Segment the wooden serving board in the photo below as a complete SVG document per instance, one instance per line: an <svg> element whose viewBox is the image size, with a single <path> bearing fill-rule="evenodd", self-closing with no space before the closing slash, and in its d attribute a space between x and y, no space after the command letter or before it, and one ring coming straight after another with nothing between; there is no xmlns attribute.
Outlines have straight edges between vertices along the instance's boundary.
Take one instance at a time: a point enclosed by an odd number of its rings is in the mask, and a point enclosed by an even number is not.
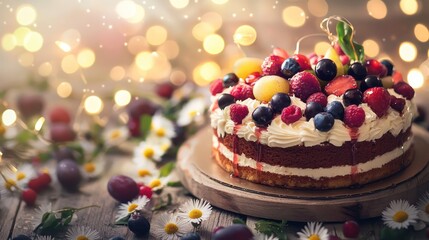
<svg viewBox="0 0 429 240"><path fill-rule="evenodd" d="M180 179L186 188L197 197L206 199L214 206L227 210L251 216L263 218L304 222L311 221L336 222L351 219L365 219L380 216L382 211L387 207L390 201L402 199L415 203L420 195L428 189L429 177L429 168L428 164L429 156L426 151L429 146L429 133L417 126L413 126L415 153L415 158L411 165L404 170L390 177L364 186L360 188L348 188L329 190L294 190L257 184L233 177L218 166L211 156L212 139L212 130L208 128L203 129L181 147L178 154L178 171Z"/></svg>

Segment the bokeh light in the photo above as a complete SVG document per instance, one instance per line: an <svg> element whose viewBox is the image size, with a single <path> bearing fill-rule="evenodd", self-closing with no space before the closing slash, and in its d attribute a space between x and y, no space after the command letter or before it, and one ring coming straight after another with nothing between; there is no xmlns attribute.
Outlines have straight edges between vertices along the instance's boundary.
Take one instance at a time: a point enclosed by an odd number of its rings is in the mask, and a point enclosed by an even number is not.
<svg viewBox="0 0 429 240"><path fill-rule="evenodd" d="M418 69L416 68L414 68L410 70L407 75L407 81L413 88L418 89L416 88L421 88L424 84L424 76L422 72Z"/></svg>
<svg viewBox="0 0 429 240"><path fill-rule="evenodd" d="M154 63L155 61L153 55L149 52L145 51L147 52L142 52L137 55L135 59L135 63L139 69L144 70L142 71L147 71L154 67Z"/></svg>
<svg viewBox="0 0 429 240"><path fill-rule="evenodd" d="M87 113L92 115L99 114L103 109L104 105L100 97L94 95L90 95L92 96L87 97L84 102L84 108Z"/></svg>
<svg viewBox="0 0 429 240"><path fill-rule="evenodd" d="M64 72L68 74L72 74L76 72L79 68L79 66L76 58L75 55L71 54L69 55L67 55L62 59L61 64L61 68Z"/></svg>
<svg viewBox="0 0 429 240"><path fill-rule="evenodd" d="M149 46L144 36L136 35L138 36L132 36L134 37L130 38L127 44L128 51L132 54L135 55L142 51L150 49L149 48Z"/></svg>
<svg viewBox="0 0 429 240"><path fill-rule="evenodd" d="M418 10L418 2L415 0L400 0L399 6L400 4L400 9L407 15L411 15L415 14Z"/></svg>
<svg viewBox="0 0 429 240"><path fill-rule="evenodd" d="M387 7L385 3L383 1L379 0L369 0L367 3L367 8L368 14L372 17L376 19L382 19L386 17L387 13Z"/></svg>
<svg viewBox="0 0 429 240"><path fill-rule="evenodd" d="M169 0L170 4L175 8L180 9L185 8L187 5L188 7L189 1L190 0Z"/></svg>
<svg viewBox="0 0 429 240"><path fill-rule="evenodd" d="M37 17L37 13L34 7L30 5L22 5L18 7L16 14L16 18L17 22L21 25L28 25L33 24Z"/></svg>
<svg viewBox="0 0 429 240"><path fill-rule="evenodd" d="M32 52L36 52L40 50L42 48L44 40L41 34L37 32L31 31L26 35L24 39L23 46L27 51Z"/></svg>
<svg viewBox="0 0 429 240"><path fill-rule="evenodd" d="M18 46L23 46L25 38L26 38L27 34L30 34L28 33L32 32L29 28L25 27L20 27L16 29L13 34L15 37Z"/></svg>
<svg viewBox="0 0 429 240"><path fill-rule="evenodd" d="M69 97L72 93L73 89L71 84L67 82L61 82L57 87L56 91L57 91L58 96L62 97L60 98L65 98Z"/></svg>
<svg viewBox="0 0 429 240"><path fill-rule="evenodd" d="M2 114L2 121L3 125L7 126L7 127L12 125L16 122L17 118L16 112L14 110L10 109L6 109Z"/></svg>
<svg viewBox="0 0 429 240"><path fill-rule="evenodd" d="M235 32L233 38L235 43L239 44L243 46L249 46L253 44L255 42L257 35L256 31L252 26L248 25L243 25L239 27L238 27Z"/></svg>
<svg viewBox="0 0 429 240"><path fill-rule="evenodd" d="M306 20L306 15L303 9L297 6L292 6L285 8L282 12L282 18L285 24L291 27L296 27L294 28L300 27L304 25Z"/></svg>
<svg viewBox="0 0 429 240"><path fill-rule="evenodd" d="M60 41L56 41L55 43L63 52L67 52L66 53L71 51L71 46L68 44L64 42Z"/></svg>
<svg viewBox="0 0 429 240"><path fill-rule="evenodd" d="M203 43L203 47L206 52L213 55L221 53L223 51L225 44L224 40L221 35L215 34L211 34L204 39Z"/></svg>
<svg viewBox="0 0 429 240"><path fill-rule="evenodd" d="M380 50L379 44L374 40L370 39L364 40L362 44L365 50L365 55L372 58L377 56L379 54Z"/></svg>
<svg viewBox="0 0 429 240"><path fill-rule="evenodd" d="M316 44L314 48L314 52L318 55L324 55L331 46L330 43L326 42L320 42L316 43Z"/></svg>
<svg viewBox="0 0 429 240"><path fill-rule="evenodd" d="M53 70L52 64L48 62L43 62L45 63L40 64L38 68L38 73L43 77L47 77L51 75Z"/></svg>
<svg viewBox="0 0 429 240"><path fill-rule="evenodd" d="M122 80L125 76L126 73L124 68L121 66L115 66L110 70L110 74L109 74L111 79L115 81L117 81Z"/></svg>
<svg viewBox="0 0 429 240"><path fill-rule="evenodd" d="M423 24L419 23L415 25L414 32L416 38L421 42L427 42L429 39L429 31L427 27Z"/></svg>
<svg viewBox="0 0 429 240"><path fill-rule="evenodd" d="M34 56L33 54L28 52L24 52L18 56L18 61L22 66L27 67L33 66L34 60Z"/></svg>
<svg viewBox="0 0 429 240"><path fill-rule="evenodd" d="M216 31L220 29L222 25L223 21L222 17L219 13L213 12L208 12L201 16L201 22L203 22L209 24L214 31Z"/></svg>
<svg viewBox="0 0 429 240"><path fill-rule="evenodd" d="M179 70L175 70L171 72L170 77L170 82L174 84L175 85L179 86L183 84L186 80L186 75L183 71Z"/></svg>
<svg viewBox="0 0 429 240"><path fill-rule="evenodd" d="M197 24L192 28L192 34L194 38L200 41L202 41L209 35L214 33L215 31L215 29L209 23L205 22L201 22Z"/></svg>
<svg viewBox="0 0 429 240"><path fill-rule="evenodd" d="M217 63L212 61L208 61L201 64L196 67L193 72L193 79L197 85L201 86L205 86L207 85L221 75L221 71L220 67Z"/></svg>
<svg viewBox="0 0 429 240"><path fill-rule="evenodd" d="M96 59L95 53L90 49L84 49L79 52L77 57L77 61L80 67L84 68L88 68L92 66L94 63Z"/></svg>
<svg viewBox="0 0 429 240"><path fill-rule="evenodd" d="M309 12L313 15L317 17L321 17L325 16L328 12L329 7L327 2L324 0L308 0L307 4Z"/></svg>
<svg viewBox="0 0 429 240"><path fill-rule="evenodd" d="M136 15L137 11L136 9L137 7L135 2L130 0L123 0L119 2L118 2L115 9L117 14L122 18L127 20L132 18Z"/></svg>
<svg viewBox="0 0 429 240"><path fill-rule="evenodd" d="M147 41L149 44L157 46L162 44L166 41L167 37L167 31L164 27L157 25L150 27L146 32L146 37Z"/></svg>
<svg viewBox="0 0 429 240"><path fill-rule="evenodd" d="M158 47L157 52L164 55L167 59L175 59L179 54L179 50L180 52L179 46L177 42L172 40L167 40L165 43Z"/></svg>
<svg viewBox="0 0 429 240"><path fill-rule="evenodd" d="M126 90L118 90L114 95L114 99L115 103L119 106L125 106L129 104L131 100L131 96L132 97L130 92Z"/></svg>
<svg viewBox="0 0 429 240"><path fill-rule="evenodd" d="M399 54L402 60L406 61L407 62L411 62L415 60L417 56L417 49L415 45L413 43L409 42L404 42L400 44L399 50Z"/></svg>
<svg viewBox="0 0 429 240"><path fill-rule="evenodd" d="M10 34L5 34L2 38L2 48L6 51L12 51L17 45L17 40L15 36L15 35L8 33Z"/></svg>
<svg viewBox="0 0 429 240"><path fill-rule="evenodd" d="M221 5L224 4L225 4L230 0L211 0L213 3Z"/></svg>

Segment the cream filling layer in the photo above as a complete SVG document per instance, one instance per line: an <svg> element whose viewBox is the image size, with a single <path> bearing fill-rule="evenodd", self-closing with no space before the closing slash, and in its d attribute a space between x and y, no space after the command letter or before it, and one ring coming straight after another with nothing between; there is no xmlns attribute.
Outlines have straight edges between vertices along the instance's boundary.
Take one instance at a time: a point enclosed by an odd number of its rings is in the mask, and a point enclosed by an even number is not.
<svg viewBox="0 0 429 240"><path fill-rule="evenodd" d="M242 154L236 157L238 166L245 167L249 167L255 169L259 169L262 171L286 176L309 177L318 180L321 178L332 178L334 177L367 172L373 169L380 168L394 159L400 156L409 149L413 141L413 137L409 137L402 147L397 148L391 151L377 157L367 162L358 164L354 166L350 165L336 166L328 168L318 168L314 169L289 167L268 164L262 162L257 165L257 161ZM226 146L219 142L216 136L213 136L213 146L229 160L232 162L234 161L234 153L227 148Z"/></svg>

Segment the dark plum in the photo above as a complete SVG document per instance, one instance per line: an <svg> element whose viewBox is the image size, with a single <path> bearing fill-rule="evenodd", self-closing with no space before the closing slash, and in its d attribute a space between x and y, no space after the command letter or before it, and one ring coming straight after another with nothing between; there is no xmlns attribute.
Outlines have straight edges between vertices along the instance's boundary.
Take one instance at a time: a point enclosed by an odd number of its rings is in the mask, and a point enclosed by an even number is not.
<svg viewBox="0 0 429 240"><path fill-rule="evenodd" d="M56 173L58 180L63 187L68 190L76 190L78 187L82 179L82 176L79 167L75 161L67 159L63 160L57 164L56 169Z"/></svg>
<svg viewBox="0 0 429 240"><path fill-rule="evenodd" d="M136 182L131 178L127 176L122 175L118 175L110 178L110 179L107 186L109 194L115 199L120 202L126 202L130 201L136 197L139 193L139 188Z"/></svg>
<svg viewBox="0 0 429 240"><path fill-rule="evenodd" d="M230 239L239 240L251 240L253 239L253 235L249 228L245 225L241 224L234 224L220 229L213 234L212 239L215 240L232 240Z"/></svg>

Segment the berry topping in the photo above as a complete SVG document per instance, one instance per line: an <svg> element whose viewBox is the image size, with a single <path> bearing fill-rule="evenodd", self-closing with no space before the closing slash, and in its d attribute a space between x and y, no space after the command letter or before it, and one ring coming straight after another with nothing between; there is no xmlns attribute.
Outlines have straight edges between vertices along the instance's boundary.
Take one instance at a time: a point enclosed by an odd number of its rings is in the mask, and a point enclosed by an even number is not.
<svg viewBox="0 0 429 240"><path fill-rule="evenodd" d="M344 116L344 108L340 101L334 101L329 103L328 103L326 107L326 112L330 113L334 118L335 119L343 120Z"/></svg>
<svg viewBox="0 0 429 240"><path fill-rule="evenodd" d="M281 68L281 72L283 75L284 76L289 79L290 78L301 70L300 66L297 61L293 58L288 58L282 63Z"/></svg>
<svg viewBox="0 0 429 240"><path fill-rule="evenodd" d="M311 102L315 102L319 103L322 107L326 107L327 105L327 98L325 94L321 92L316 92L309 96L306 101L307 104Z"/></svg>
<svg viewBox="0 0 429 240"><path fill-rule="evenodd" d="M330 59L336 64L337 70L337 76L343 75L345 72L344 67L340 58L340 56L335 50L333 47L329 47L324 57L325 58Z"/></svg>
<svg viewBox="0 0 429 240"><path fill-rule="evenodd" d="M273 50L273 54L277 56L279 56L285 59L289 57L289 55L286 50L285 50L281 48L274 48Z"/></svg>
<svg viewBox="0 0 429 240"><path fill-rule="evenodd" d="M238 76L234 73L230 73L226 74L223 78L223 87L225 88L229 87L234 86L237 84L238 84L239 80Z"/></svg>
<svg viewBox="0 0 429 240"><path fill-rule="evenodd" d="M351 128L356 128L361 127L365 120L365 112L362 108L355 105L351 105L347 107L346 107L344 111L344 120L343 120L346 125Z"/></svg>
<svg viewBox="0 0 429 240"><path fill-rule="evenodd" d="M395 85L396 83L404 81L403 78L402 73L398 71L394 71L392 75L392 80Z"/></svg>
<svg viewBox="0 0 429 240"><path fill-rule="evenodd" d="M255 84L253 88L253 93L255 98L260 101L265 102L269 102L273 96L277 93L281 92L282 93L288 93L289 91L289 81L283 78L278 76L271 75L269 76L264 76L259 79Z"/></svg>
<svg viewBox="0 0 429 240"><path fill-rule="evenodd" d="M250 74L245 78L245 83L251 86L255 86L254 85L261 77L262 76L261 73L257 72L254 72Z"/></svg>
<svg viewBox="0 0 429 240"><path fill-rule="evenodd" d="M22 199L27 205L32 206L34 205L37 197L37 193L32 189L28 188L30 189L24 189L21 194Z"/></svg>
<svg viewBox="0 0 429 240"><path fill-rule="evenodd" d="M392 76L388 76L384 77L381 79L382 85L385 88L393 88L394 85Z"/></svg>
<svg viewBox="0 0 429 240"><path fill-rule="evenodd" d="M262 66L262 59L256 58L252 58L244 57L246 58L241 58L237 60L234 64L233 68L233 72L240 78L244 79L250 74L255 72L262 73L261 64Z"/></svg>
<svg viewBox="0 0 429 240"><path fill-rule="evenodd" d="M384 65L386 67L387 71L387 76L392 76L393 71L394 67L394 66L391 61L390 61L386 59L385 59L380 62L380 63Z"/></svg>
<svg viewBox="0 0 429 240"><path fill-rule="evenodd" d="M316 129L323 132L329 131L329 130L333 127L335 118L329 113L325 112L321 112L321 113L316 114L314 118L314 124Z"/></svg>
<svg viewBox="0 0 429 240"><path fill-rule="evenodd" d="M261 127L267 127L271 122L274 116L274 114L271 108L264 106L260 105L262 106L259 106L254 110L252 114L252 118L256 125L256 126Z"/></svg>
<svg viewBox="0 0 429 240"><path fill-rule="evenodd" d="M403 110L405 106L405 99L400 98L396 98L396 97L392 95L389 97L391 97L390 101L390 105L392 108L400 113L402 113Z"/></svg>
<svg viewBox="0 0 429 240"><path fill-rule="evenodd" d="M338 55L345 55L345 54L340 45L338 42L335 42L333 46L333 47L335 51Z"/></svg>
<svg viewBox="0 0 429 240"><path fill-rule="evenodd" d="M387 72L387 68L382 64L378 61L374 59L370 59L365 62L365 66L367 70L367 74L370 75L375 75L381 77L382 77L386 76Z"/></svg>
<svg viewBox="0 0 429 240"><path fill-rule="evenodd" d="M295 105L291 105L287 107L283 109L283 110L281 113L281 119L284 123L289 124L293 123L299 120L302 116L302 109Z"/></svg>
<svg viewBox="0 0 429 240"><path fill-rule="evenodd" d="M355 80L352 76L348 75L343 75L337 77L333 80L328 83L325 87L325 91L328 95L333 94L337 96L341 96L342 95L348 90L357 88L357 84Z"/></svg>
<svg viewBox="0 0 429 240"><path fill-rule="evenodd" d="M218 79L214 81L210 84L210 91L213 96L215 96L217 94L222 92L224 88L223 87L223 83L222 79Z"/></svg>
<svg viewBox="0 0 429 240"><path fill-rule="evenodd" d="M363 99L363 95L361 91L358 89L350 89L346 91L343 96L343 101L345 106L354 105L352 104L357 105L361 104Z"/></svg>
<svg viewBox="0 0 429 240"><path fill-rule="evenodd" d="M218 97L218 104L220 109L224 109L226 107L230 105L236 101L234 97L230 94L224 93Z"/></svg>
<svg viewBox="0 0 429 240"><path fill-rule="evenodd" d="M324 111L324 108L319 103L315 102L311 102L307 104L306 107L304 114L308 122L308 120L309 120L319 113Z"/></svg>
<svg viewBox="0 0 429 240"><path fill-rule="evenodd" d="M263 62L261 67L263 75L281 75L281 66L284 60L284 58L276 55L271 55L267 57L266 57Z"/></svg>
<svg viewBox="0 0 429 240"><path fill-rule="evenodd" d="M297 61L300 66L300 71L309 70L311 69L311 66L309 60L305 55L299 54L295 54L291 57L293 58Z"/></svg>
<svg viewBox="0 0 429 240"><path fill-rule="evenodd" d="M379 117L381 117L386 114L388 109L390 105L390 95L387 90L382 87L376 87L368 89L364 93L363 102L367 103L368 105L372 110Z"/></svg>
<svg viewBox="0 0 429 240"><path fill-rule="evenodd" d="M360 232L359 226L357 222L352 220L347 220L349 221L345 221L343 225L343 233L345 237L350 238L357 238L359 235L359 230Z"/></svg>
<svg viewBox="0 0 429 240"><path fill-rule="evenodd" d="M291 100L288 94L284 93L278 93L274 95L269 103L271 108L275 114L280 114L284 108L288 107L291 103Z"/></svg>
<svg viewBox="0 0 429 240"><path fill-rule="evenodd" d="M230 93L236 100L244 100L249 98L254 99L253 93L253 89L251 86L243 84L240 84L233 87Z"/></svg>
<svg viewBox="0 0 429 240"><path fill-rule="evenodd" d="M415 92L414 90L408 83L404 82L397 82L393 87L395 92L401 95L407 99L407 100L411 100L414 96Z"/></svg>
<svg viewBox="0 0 429 240"><path fill-rule="evenodd" d="M311 65L314 66L324 57L316 54L317 53L313 53L315 52L311 53L312 54L308 55L309 60Z"/></svg>
<svg viewBox="0 0 429 240"><path fill-rule="evenodd" d="M321 88L319 82L316 77L312 74L304 71L305 72L300 72L296 74L291 78L290 83L291 91L295 96L299 98L303 101L305 102L309 96L316 92L320 92Z"/></svg>
<svg viewBox="0 0 429 240"><path fill-rule="evenodd" d="M363 92L368 89L370 88L377 87L381 87L383 86L381 80L377 76L373 75L369 75L364 79L365 80L361 82L360 86L360 90Z"/></svg>
<svg viewBox="0 0 429 240"><path fill-rule="evenodd" d="M326 58L325 58L323 59L322 59L316 64L315 69L315 73L318 78L323 81L330 81L335 78L335 77L337 74L337 68L335 62L330 59Z"/></svg>
<svg viewBox="0 0 429 240"><path fill-rule="evenodd" d="M246 105L236 104L232 104L230 107L230 116L232 121L236 124L241 124L243 119L248 115L249 111L247 106Z"/></svg>
<svg viewBox="0 0 429 240"><path fill-rule="evenodd" d="M340 61L342 64L343 65L348 65L350 63L350 59L348 55L340 55L339 57Z"/></svg>
<svg viewBox="0 0 429 240"><path fill-rule="evenodd" d="M367 74L367 71L364 65L361 64L363 63L357 62L353 62L355 63L351 64L347 72L348 75L350 75L355 78L356 81L363 81Z"/></svg>

